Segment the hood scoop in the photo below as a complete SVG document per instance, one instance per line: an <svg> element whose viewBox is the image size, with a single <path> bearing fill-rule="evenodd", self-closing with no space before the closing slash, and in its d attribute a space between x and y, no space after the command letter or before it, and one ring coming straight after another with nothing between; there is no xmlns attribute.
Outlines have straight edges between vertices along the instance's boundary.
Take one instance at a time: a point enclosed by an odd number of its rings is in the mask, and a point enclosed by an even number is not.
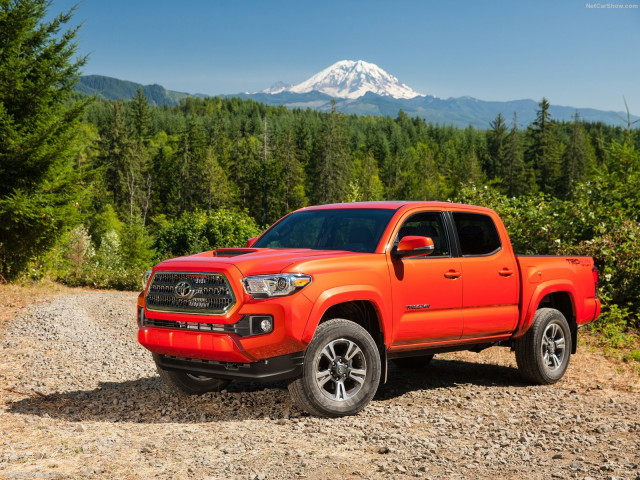
<svg viewBox="0 0 640 480"><path fill-rule="evenodd" d="M251 253L258 251L258 249L250 248L220 248L213 251L213 256L220 257L232 257L246 254Z"/></svg>

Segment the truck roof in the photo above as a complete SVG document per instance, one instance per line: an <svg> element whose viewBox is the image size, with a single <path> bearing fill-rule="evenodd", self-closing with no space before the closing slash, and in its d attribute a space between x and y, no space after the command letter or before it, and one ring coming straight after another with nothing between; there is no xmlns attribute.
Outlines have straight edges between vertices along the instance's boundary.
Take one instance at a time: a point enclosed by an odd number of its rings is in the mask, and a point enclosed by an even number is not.
<svg viewBox="0 0 640 480"><path fill-rule="evenodd" d="M482 207L438 201L403 201L393 200L391 201L374 201L362 202L340 203L328 204L305 207L299 210L311 210L338 209L352 209L361 208L397 210L403 207L422 207L433 208L448 209L454 206L467 208L473 210L490 210Z"/></svg>

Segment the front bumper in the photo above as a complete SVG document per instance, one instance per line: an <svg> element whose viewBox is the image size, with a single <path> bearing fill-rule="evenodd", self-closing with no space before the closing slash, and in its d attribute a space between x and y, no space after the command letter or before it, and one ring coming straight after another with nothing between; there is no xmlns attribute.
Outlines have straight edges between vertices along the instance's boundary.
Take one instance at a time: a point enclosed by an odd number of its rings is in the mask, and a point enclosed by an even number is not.
<svg viewBox="0 0 640 480"><path fill-rule="evenodd" d="M155 354L173 357L242 364L258 362L304 351L307 345L301 339L313 305L304 295L296 294L290 296L263 300L255 300L236 291L238 302L230 311L223 315L191 315L172 312L163 312L151 311L146 308L144 293L138 297L138 340L140 344ZM237 329L238 323L244 316L270 316L273 320L273 329L270 333L250 335ZM150 321L141 322L141 316ZM173 329L172 323L178 327Z"/></svg>
<svg viewBox="0 0 640 480"><path fill-rule="evenodd" d="M166 370L177 370L206 375L215 378L234 380L245 380L261 382L268 382L285 380L301 376L304 356L304 352L299 352L250 363L241 363L223 362L212 360L204 360L157 354L153 354L154 360L159 367Z"/></svg>

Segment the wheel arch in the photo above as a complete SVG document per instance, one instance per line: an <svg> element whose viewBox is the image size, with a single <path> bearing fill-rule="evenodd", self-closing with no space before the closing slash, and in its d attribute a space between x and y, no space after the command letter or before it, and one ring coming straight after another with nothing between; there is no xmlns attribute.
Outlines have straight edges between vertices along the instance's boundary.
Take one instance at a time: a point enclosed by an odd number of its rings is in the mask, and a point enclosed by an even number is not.
<svg viewBox="0 0 640 480"><path fill-rule="evenodd" d="M371 334L373 338L386 345L389 333L385 327L385 318L387 314L387 305L382 295L377 290L364 288L369 286L345 286L328 290L322 293L315 302L304 330L302 338L302 342L309 343L312 339L319 324L331 318L346 318L362 326Z"/></svg>
<svg viewBox="0 0 640 480"><path fill-rule="evenodd" d="M552 308L557 310L563 314L567 321L571 330L572 344L571 353L576 353L577 339L577 328L576 293L574 285L565 283L553 283L549 284L542 284L534 291L528 309L524 312L521 318L520 326L513 339L519 338L526 333L531 326L537 311L542 308Z"/></svg>
<svg viewBox="0 0 640 480"><path fill-rule="evenodd" d="M321 294L314 306L304 331L302 340L308 344L312 339L319 325L333 318L342 318L352 321L367 330L378 346L382 368L381 382L386 382L387 365L386 346L390 333L385 327L386 304L382 295L373 289L355 288L359 286L334 288Z"/></svg>

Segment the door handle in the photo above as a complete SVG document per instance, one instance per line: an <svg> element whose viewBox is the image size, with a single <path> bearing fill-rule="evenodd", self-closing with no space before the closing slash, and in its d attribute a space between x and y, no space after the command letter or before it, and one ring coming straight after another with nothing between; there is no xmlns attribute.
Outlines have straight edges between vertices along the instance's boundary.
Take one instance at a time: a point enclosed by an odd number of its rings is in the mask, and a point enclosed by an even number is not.
<svg viewBox="0 0 640 480"><path fill-rule="evenodd" d="M444 275L446 278L453 279L457 279L457 278L461 277L461 273L457 271L451 270L449 271L444 273Z"/></svg>
<svg viewBox="0 0 640 480"><path fill-rule="evenodd" d="M498 272L500 276L506 277L510 276L514 273L513 270L509 269L505 267L505 268Z"/></svg>

